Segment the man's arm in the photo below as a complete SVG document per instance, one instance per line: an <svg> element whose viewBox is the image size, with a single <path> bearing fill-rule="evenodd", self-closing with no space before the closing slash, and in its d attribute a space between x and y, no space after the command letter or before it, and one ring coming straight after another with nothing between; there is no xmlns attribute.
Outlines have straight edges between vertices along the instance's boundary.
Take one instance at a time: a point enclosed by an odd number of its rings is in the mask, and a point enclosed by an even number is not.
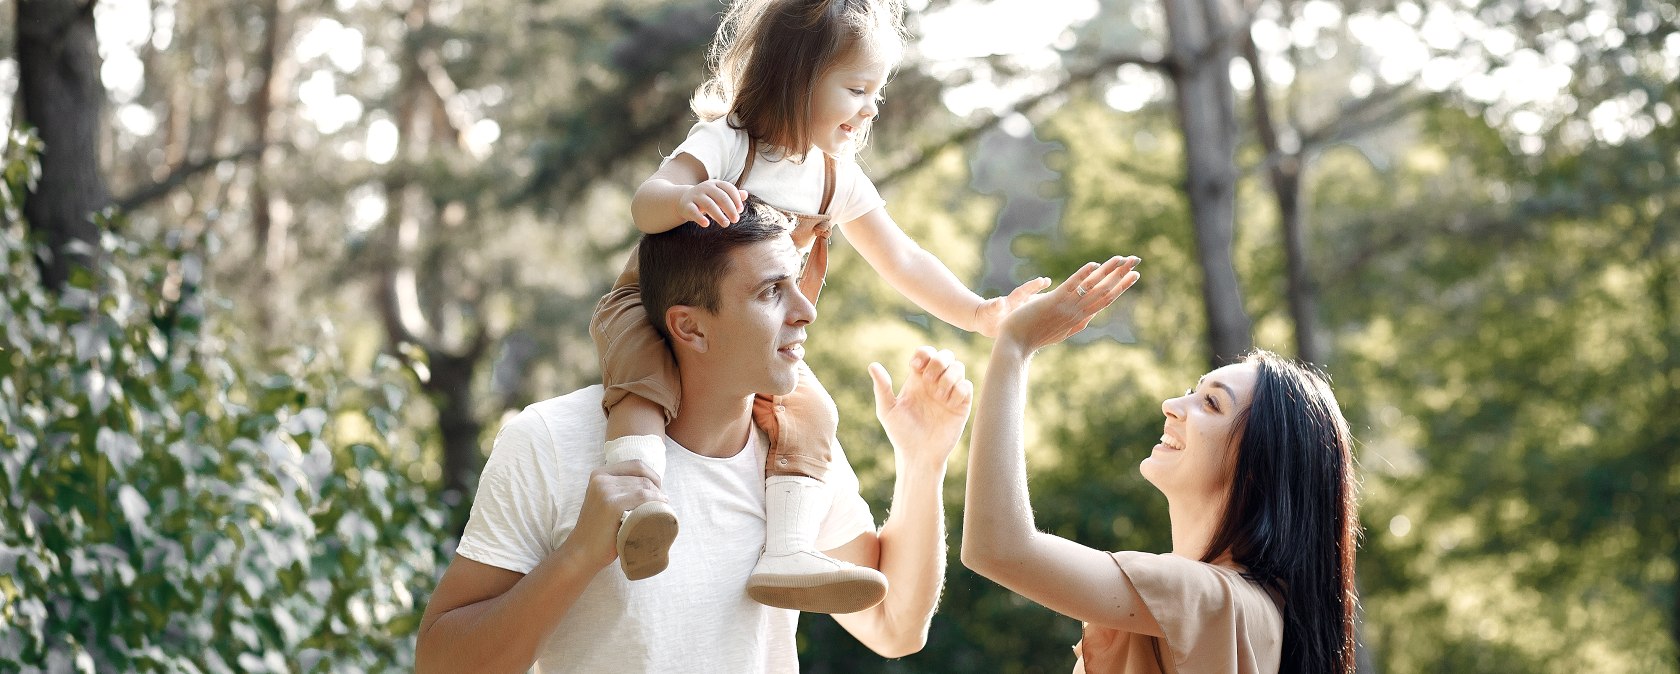
<svg viewBox="0 0 1680 674"><path fill-rule="evenodd" d="M877 413L894 448L897 476L888 519L878 534L865 534L834 550L826 551L831 557L879 569L889 580L889 591L882 603L858 613L834 615L836 621L872 650L885 657L904 657L923 648L945 575L946 555L943 502L943 485L947 461L961 435L971 405L973 385L964 377L964 366L947 351L936 352L930 347L921 347L911 359L912 374L900 395L894 397L890 377L878 363L869 368L875 384Z"/></svg>
<svg viewBox="0 0 1680 674"><path fill-rule="evenodd" d="M601 467L591 473L578 522L570 536L527 575L457 556L445 573L426 608L417 639L416 671L421 672L526 672L535 661L542 641L553 631L597 573L616 558L614 539L620 514L650 500L665 500L658 490L658 478L640 461L629 461Z"/></svg>

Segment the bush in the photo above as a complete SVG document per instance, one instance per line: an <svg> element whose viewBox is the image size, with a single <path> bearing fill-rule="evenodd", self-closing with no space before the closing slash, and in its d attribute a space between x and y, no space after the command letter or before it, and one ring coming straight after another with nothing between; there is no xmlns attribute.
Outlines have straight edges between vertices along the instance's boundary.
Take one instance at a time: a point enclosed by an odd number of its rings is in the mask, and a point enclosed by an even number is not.
<svg viewBox="0 0 1680 674"><path fill-rule="evenodd" d="M442 558L444 511L415 476L415 441L395 421L409 390L393 362L381 361L365 381L350 379L334 350L303 349L259 360L203 309L218 301L198 287L204 241L178 237L151 244L123 238L107 220L100 268L79 273L58 293L42 288L21 219L21 198L39 175L39 141L18 132L6 144L0 188L0 670L222 672L410 669L413 635Z"/></svg>

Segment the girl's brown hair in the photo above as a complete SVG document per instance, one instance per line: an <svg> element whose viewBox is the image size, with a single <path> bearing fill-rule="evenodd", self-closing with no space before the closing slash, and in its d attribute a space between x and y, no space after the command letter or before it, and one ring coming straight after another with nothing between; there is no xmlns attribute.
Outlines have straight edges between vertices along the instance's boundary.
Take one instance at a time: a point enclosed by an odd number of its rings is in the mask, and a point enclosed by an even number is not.
<svg viewBox="0 0 1680 674"><path fill-rule="evenodd" d="M731 127L745 130L750 137L779 148L798 161L813 144L807 123L815 82L831 68L857 55L869 54L895 61L905 41L901 22L902 0L738 0L725 12L709 55L712 76L697 89L690 106L704 122L732 115ZM861 149L867 142L867 127L860 130L853 149Z"/></svg>

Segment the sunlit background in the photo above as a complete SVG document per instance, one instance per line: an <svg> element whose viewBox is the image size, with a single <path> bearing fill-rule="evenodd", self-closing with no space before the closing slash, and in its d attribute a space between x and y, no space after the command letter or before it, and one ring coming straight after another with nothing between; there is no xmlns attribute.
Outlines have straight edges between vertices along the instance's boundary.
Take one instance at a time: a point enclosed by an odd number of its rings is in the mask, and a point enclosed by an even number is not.
<svg viewBox="0 0 1680 674"><path fill-rule="evenodd" d="M904 229L986 295L1116 253L1141 255L1143 281L1082 337L1038 357L1028 431L1039 525L1097 548L1165 550L1165 505L1134 469L1159 433L1160 406L1238 344L1315 360L1330 374L1355 432L1362 472L1362 672L1680 672L1680 122L1680 9L1672 2L1584 0L1330 2L1326 0L910 0L908 55L888 86L877 133L860 159ZM525 405L598 380L587 317L633 244L629 196L693 123L686 99L703 77L717 1L101 0L92 9L103 98L96 160L112 204L97 278L64 293L42 286L15 197L28 193L19 3L78 0L0 0L0 129L5 129L6 308L0 312L0 492L0 667L313 671L410 667L415 621L450 554L480 466L502 421ZM989 341L939 323L893 292L843 243L843 232L807 355L843 411L842 438L880 518L890 497L892 460L874 418L865 366L879 360L898 372L915 345L952 347L981 379ZM801 659L806 672L1067 672L1079 626L968 573L953 556L944 602L925 652L889 663L869 654L826 617L801 621ZM1221 41L1195 56L1225 94L1187 99L1174 12L1223 6ZM947 489L952 544L959 540L965 450L957 451ZM1195 120L1209 110L1229 115L1231 136Z"/></svg>

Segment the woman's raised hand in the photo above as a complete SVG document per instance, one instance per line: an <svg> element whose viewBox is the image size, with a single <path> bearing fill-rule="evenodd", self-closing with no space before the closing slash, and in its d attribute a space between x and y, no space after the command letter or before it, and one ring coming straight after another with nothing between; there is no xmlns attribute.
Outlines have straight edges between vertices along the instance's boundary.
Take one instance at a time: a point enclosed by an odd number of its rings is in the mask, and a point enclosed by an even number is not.
<svg viewBox="0 0 1680 674"><path fill-rule="evenodd" d="M1023 283L1006 296L991 298L983 301L976 307L974 331L987 337L996 338L1004 319L1016 308L1050 286L1051 280L1042 276Z"/></svg>
<svg viewBox="0 0 1680 674"><path fill-rule="evenodd" d="M1109 306L1138 280L1139 274L1132 269L1140 262L1140 258L1115 256L1102 263L1087 263L1055 289L1034 296L1005 317L999 337L1000 342L1009 341L1023 348L1029 354L1049 345L1057 343L1084 329L1096 314Z"/></svg>

